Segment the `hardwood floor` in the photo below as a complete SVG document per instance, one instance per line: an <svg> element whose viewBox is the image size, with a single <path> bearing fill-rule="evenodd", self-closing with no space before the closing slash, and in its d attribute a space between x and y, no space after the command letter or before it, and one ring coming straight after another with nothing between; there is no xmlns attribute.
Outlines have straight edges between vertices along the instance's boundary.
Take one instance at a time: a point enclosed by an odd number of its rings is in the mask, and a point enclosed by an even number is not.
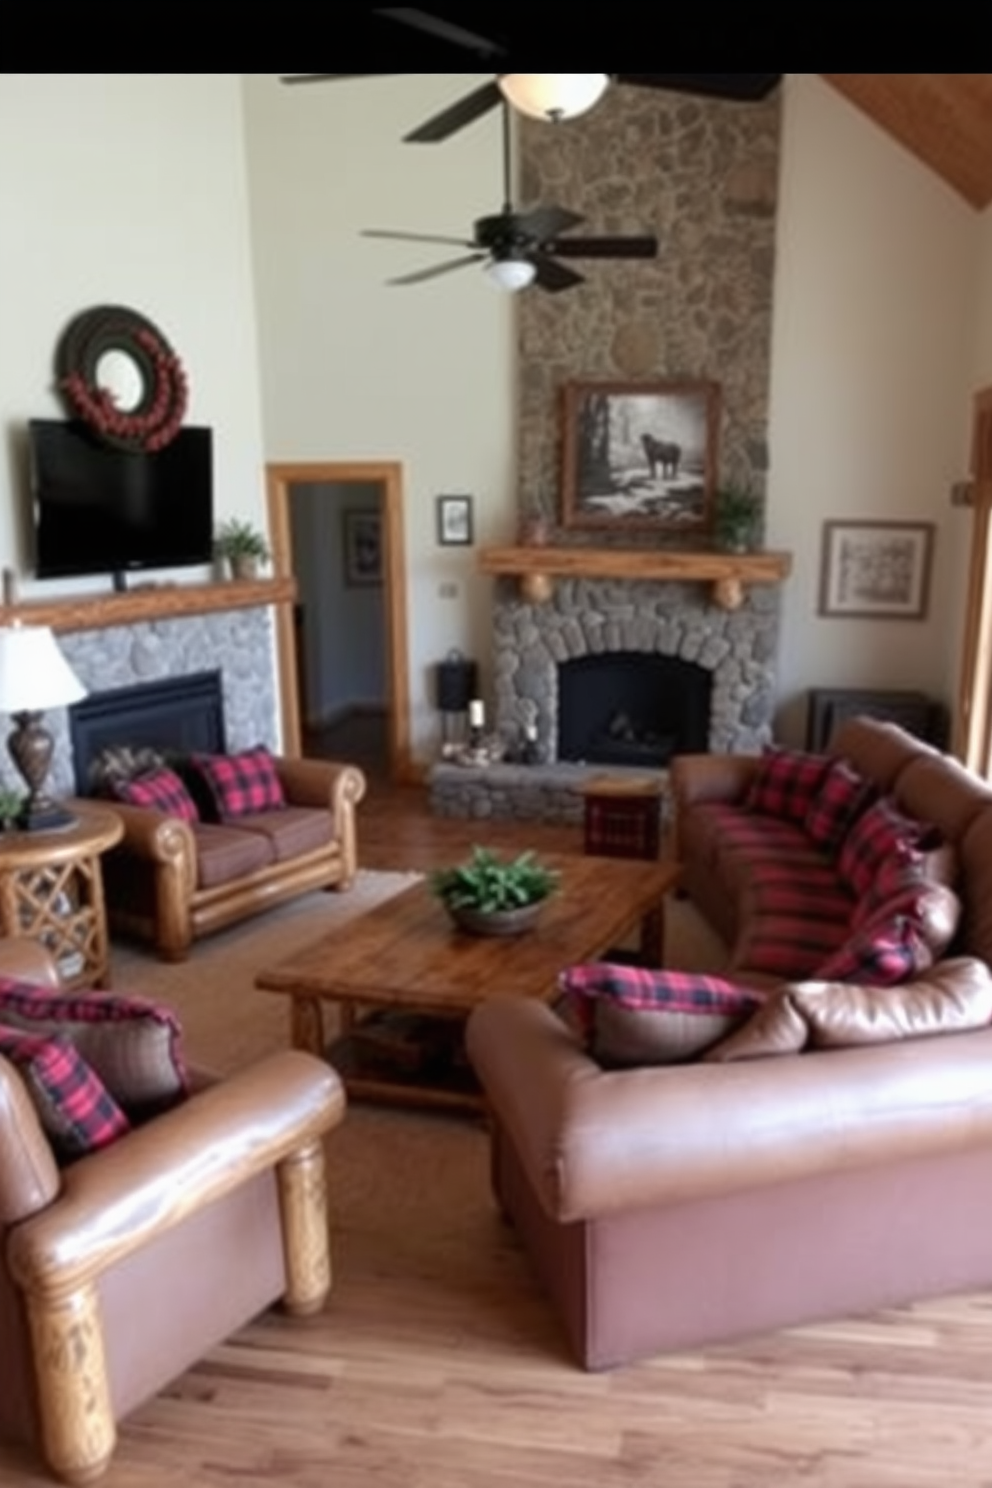
<svg viewBox="0 0 992 1488"><path fill-rule="evenodd" d="M497 1215L488 1193L486 1139L481 1123L430 1114L354 1107L329 1144L335 1285L325 1313L300 1325L271 1312L216 1349L126 1422L104 1488L217 1488L268 1483L297 1488L761 1488L776 1484L823 1488L992 1488L992 1298L986 1295L946 1299L657 1359L604 1374L584 1374L567 1356L557 1327L513 1234ZM482 837L479 824L432 819L422 790L396 790L374 780L359 812L362 865L427 869ZM491 823L483 837L494 844L579 846L578 831ZM13 1488L39 1488L50 1481L32 1456L0 1447L0 1482Z"/></svg>

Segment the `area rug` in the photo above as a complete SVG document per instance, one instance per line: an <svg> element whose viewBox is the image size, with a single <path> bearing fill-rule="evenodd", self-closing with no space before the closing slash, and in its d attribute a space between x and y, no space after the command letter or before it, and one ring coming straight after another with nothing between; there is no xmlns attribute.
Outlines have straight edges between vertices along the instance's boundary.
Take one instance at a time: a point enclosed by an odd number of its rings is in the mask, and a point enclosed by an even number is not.
<svg viewBox="0 0 992 1488"><path fill-rule="evenodd" d="M289 1009L286 997L254 988L254 976L261 967L273 964L354 917L388 900L419 879L418 873L361 870L350 890L342 892L312 892L195 943L186 962L163 963L147 948L115 942L112 957L113 989L153 998L175 1008L183 1027L187 1059L223 1075L289 1044ZM671 897L665 905L665 961L670 967L719 972L726 964L726 950L690 903Z"/></svg>

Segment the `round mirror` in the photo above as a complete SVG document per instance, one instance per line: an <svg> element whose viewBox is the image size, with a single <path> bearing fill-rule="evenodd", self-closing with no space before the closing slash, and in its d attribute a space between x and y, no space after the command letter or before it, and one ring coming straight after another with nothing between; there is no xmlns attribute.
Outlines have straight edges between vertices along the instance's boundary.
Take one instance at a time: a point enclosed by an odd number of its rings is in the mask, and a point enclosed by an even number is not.
<svg viewBox="0 0 992 1488"><path fill-rule="evenodd" d="M95 372L95 384L110 395L117 408L125 412L132 412L140 406L145 395L145 382L140 366L129 353L120 348L110 348L100 354L96 361Z"/></svg>

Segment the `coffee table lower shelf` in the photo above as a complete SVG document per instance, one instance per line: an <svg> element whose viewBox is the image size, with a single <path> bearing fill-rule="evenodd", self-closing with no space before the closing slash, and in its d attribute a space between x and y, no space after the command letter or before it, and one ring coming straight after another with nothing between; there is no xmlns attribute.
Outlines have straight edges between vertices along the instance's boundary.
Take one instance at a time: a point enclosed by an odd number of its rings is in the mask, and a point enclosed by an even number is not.
<svg viewBox="0 0 992 1488"><path fill-rule="evenodd" d="M332 1040L326 1047L326 1057L342 1078L350 1098L411 1107L445 1109L461 1113L480 1114L485 1110L480 1088L464 1054L464 1017L449 1017L405 1011L375 1010L356 1018L348 1032Z"/></svg>

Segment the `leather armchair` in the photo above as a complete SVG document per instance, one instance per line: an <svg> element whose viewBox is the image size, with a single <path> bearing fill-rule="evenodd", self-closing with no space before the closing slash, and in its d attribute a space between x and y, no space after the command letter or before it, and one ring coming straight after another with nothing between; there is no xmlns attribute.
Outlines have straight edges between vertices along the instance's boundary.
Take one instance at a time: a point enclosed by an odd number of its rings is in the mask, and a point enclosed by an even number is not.
<svg viewBox="0 0 992 1488"><path fill-rule="evenodd" d="M116 1443L116 1423L232 1332L278 1300L292 1314L307 1315L322 1308L331 1285L323 1138L344 1116L345 1098L339 1078L322 1060L285 1050L221 1081L201 1080L190 1099L108 1146L60 1170L19 1073L0 1057L0 1438L35 1444L57 1476L72 1484L92 1483L108 1466ZM0 941L0 971L55 986L58 977L46 952L33 941Z"/></svg>

